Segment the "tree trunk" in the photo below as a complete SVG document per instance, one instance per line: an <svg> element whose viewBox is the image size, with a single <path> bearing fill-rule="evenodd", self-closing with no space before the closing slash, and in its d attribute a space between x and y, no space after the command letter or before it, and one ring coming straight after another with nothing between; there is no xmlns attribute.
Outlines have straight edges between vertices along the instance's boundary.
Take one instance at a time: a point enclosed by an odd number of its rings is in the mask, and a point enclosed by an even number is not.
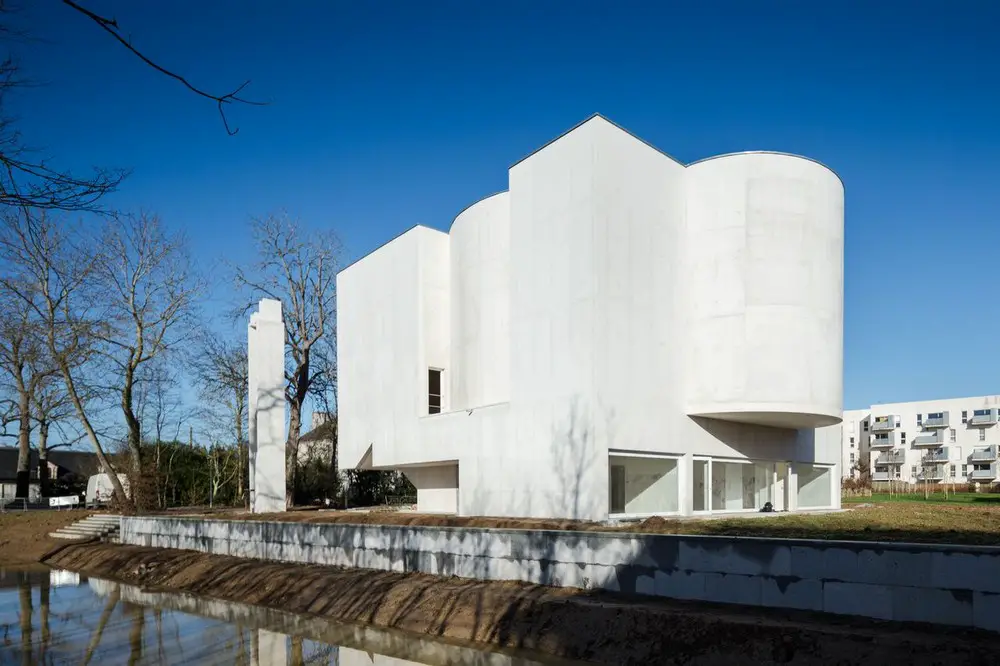
<svg viewBox="0 0 1000 666"><path fill-rule="evenodd" d="M41 643L39 651L39 663L43 664L48 663L46 657L51 638L49 619L50 605L50 580L49 576L44 576L41 581L40 586L40 615Z"/></svg>
<svg viewBox="0 0 1000 666"><path fill-rule="evenodd" d="M68 364L64 359L60 359L60 371L64 380L67 391L75 410L80 423L94 447L103 472L108 475L114 494L122 508L127 511L130 507L130 502L122 484L104 451L96 431L86 414L83 404L80 398ZM50 341L50 348L55 345Z"/></svg>
<svg viewBox="0 0 1000 666"><path fill-rule="evenodd" d="M19 393L18 407L19 411L18 454L18 460L17 464L15 497L28 499L30 494L30 440L31 424L30 395L26 389L21 389Z"/></svg>
<svg viewBox="0 0 1000 666"><path fill-rule="evenodd" d="M51 495L51 488L48 463L47 450L47 441L50 425L47 420L44 419L39 422L38 429L38 474L40 487L41 497L46 498Z"/></svg>
<svg viewBox="0 0 1000 666"><path fill-rule="evenodd" d="M21 660L23 666L31 666L34 662L32 653L33 631L33 611L31 585L26 572L18 585L20 608Z"/></svg>
<svg viewBox="0 0 1000 666"><path fill-rule="evenodd" d="M147 508L144 501L145 494L143 489L144 477L142 463L141 436L141 424L134 411L133 402L134 369L128 365L125 375L121 401L121 405L128 431L127 440L130 456L131 469L130 480L130 486L133 504L138 509Z"/></svg>
<svg viewBox="0 0 1000 666"><path fill-rule="evenodd" d="M245 396L238 385L235 392L236 393L234 421L237 446L238 461L237 484L237 495L245 508L249 508L249 498L244 496L244 440L243 415L245 408Z"/></svg>
<svg viewBox="0 0 1000 666"><path fill-rule="evenodd" d="M294 499L298 474L298 448L301 420L301 402L297 397L291 401L288 436L286 442L286 508L291 509L294 505Z"/></svg>

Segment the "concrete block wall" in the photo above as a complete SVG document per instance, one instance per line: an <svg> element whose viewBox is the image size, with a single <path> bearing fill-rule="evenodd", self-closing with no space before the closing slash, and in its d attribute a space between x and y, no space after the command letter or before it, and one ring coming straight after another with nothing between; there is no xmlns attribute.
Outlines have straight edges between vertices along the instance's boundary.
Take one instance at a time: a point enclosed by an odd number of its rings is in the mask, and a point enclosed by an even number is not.
<svg viewBox="0 0 1000 666"><path fill-rule="evenodd" d="M123 544L180 549L258 559L494 580L507 580L691 600L816 611L889 620L928 622L981 628L1000 632L1000 548L833 541L454 528L243 521L206 521L195 518L123 517L121 539Z"/></svg>

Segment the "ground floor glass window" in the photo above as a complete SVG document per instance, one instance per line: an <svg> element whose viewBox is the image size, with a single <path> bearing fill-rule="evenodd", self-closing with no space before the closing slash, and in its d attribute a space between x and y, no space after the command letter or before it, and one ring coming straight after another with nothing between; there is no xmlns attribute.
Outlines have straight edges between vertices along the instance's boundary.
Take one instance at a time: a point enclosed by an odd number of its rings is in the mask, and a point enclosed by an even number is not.
<svg viewBox="0 0 1000 666"><path fill-rule="evenodd" d="M796 464L798 509L811 508L825 508L833 505L833 484L832 480L833 468L829 466L822 466L806 464Z"/></svg>
<svg viewBox="0 0 1000 666"><path fill-rule="evenodd" d="M679 509L679 468L677 459L659 457L613 455L609 456L609 505L611 514L637 515L667 513L676 513Z"/></svg>

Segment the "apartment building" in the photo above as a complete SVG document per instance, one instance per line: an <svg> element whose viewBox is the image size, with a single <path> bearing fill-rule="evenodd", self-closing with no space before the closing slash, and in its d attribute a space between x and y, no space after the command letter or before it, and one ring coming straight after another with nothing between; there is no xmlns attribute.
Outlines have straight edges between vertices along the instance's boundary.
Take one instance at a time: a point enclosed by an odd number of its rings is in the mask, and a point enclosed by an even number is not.
<svg viewBox="0 0 1000 666"><path fill-rule="evenodd" d="M602 519L759 511L765 504L788 511L839 507L843 310L843 184L829 168L804 157L764 152L734 154L683 164L598 115L560 136L509 168L509 189L471 204L456 217L448 232L416 226L340 272L337 278L339 413L338 460L341 468L398 469L416 485L418 510L476 515Z"/></svg>
<svg viewBox="0 0 1000 666"><path fill-rule="evenodd" d="M871 413L869 409L845 410L842 423L842 448L841 467L843 478L858 478L860 474L859 469L859 462L867 458L870 452L869 442L870 436L869 422Z"/></svg>
<svg viewBox="0 0 1000 666"><path fill-rule="evenodd" d="M998 481L997 455L1000 448L1000 395L874 405L870 409L845 411L842 440L842 461L845 479L852 476L850 471L863 455L869 460L873 481L887 481L943 483L993 483Z"/></svg>

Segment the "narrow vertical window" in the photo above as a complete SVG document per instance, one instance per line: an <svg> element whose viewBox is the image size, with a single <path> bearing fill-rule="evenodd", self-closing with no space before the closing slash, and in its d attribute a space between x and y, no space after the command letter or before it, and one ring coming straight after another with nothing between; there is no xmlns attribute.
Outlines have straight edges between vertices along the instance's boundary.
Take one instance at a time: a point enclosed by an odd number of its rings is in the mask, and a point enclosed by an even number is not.
<svg viewBox="0 0 1000 666"><path fill-rule="evenodd" d="M441 375L442 371L439 369L428 369L428 414L436 414L441 412L442 399L441 384Z"/></svg>

